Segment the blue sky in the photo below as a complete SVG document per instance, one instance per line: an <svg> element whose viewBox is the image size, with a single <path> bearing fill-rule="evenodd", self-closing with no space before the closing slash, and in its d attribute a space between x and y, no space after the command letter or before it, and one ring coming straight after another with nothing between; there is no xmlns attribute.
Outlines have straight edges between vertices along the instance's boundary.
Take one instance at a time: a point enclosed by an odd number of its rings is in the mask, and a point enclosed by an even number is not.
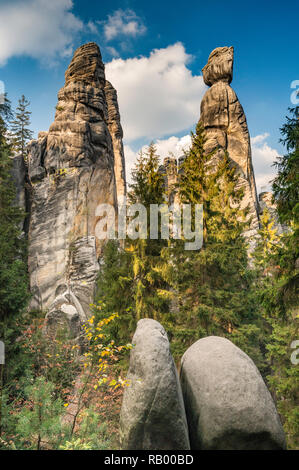
<svg viewBox="0 0 299 470"><path fill-rule="evenodd" d="M279 131L291 102L291 83L299 78L297 37L299 5L298 1L215 1L187 0L183 1L101 0L0 0L0 77L14 106L22 93L31 101L32 127L35 133L47 129L53 120L58 91L64 82L64 74L75 48L88 41L96 41L100 46L106 67L107 76L118 90L122 122L125 132L125 145L128 170L132 167L136 152L152 139L158 140L158 150L163 157L169 151L179 154L188 141L188 135L199 117L200 100L205 90L201 76L201 69L206 64L209 54L215 47L227 45L235 47L234 77L232 85L244 107L252 140L254 164L259 187L265 185L273 173L271 166L273 159L284 150L279 143Z"/></svg>

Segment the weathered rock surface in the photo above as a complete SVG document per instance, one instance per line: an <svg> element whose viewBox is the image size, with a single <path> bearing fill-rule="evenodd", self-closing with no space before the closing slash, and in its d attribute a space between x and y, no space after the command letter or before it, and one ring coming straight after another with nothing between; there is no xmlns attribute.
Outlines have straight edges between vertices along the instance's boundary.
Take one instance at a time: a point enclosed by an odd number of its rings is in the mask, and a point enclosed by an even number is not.
<svg viewBox="0 0 299 470"><path fill-rule="evenodd" d="M177 186L178 180L178 168L177 159L174 157L167 157L163 159L163 163L159 168L159 172L163 175L164 179L164 190L167 196L168 203L169 205L174 204L179 204L179 199Z"/></svg>
<svg viewBox="0 0 299 470"><path fill-rule="evenodd" d="M26 181L27 177L26 166L24 160L22 156L14 156L12 160L13 165L12 166L12 176L15 187L16 193L16 205L21 209L24 214L24 218L21 224L20 229L26 231L27 227L27 217L26 215L29 209L29 196L26 190Z"/></svg>
<svg viewBox="0 0 299 470"><path fill-rule="evenodd" d="M121 425L122 445L123 449L152 450L180 450L189 449L189 442L187 424L181 390L175 365L169 349L169 343L166 332L159 323L151 319L144 319L139 321L132 342L135 346L131 352L129 372L127 377L130 383L129 387L125 389L121 412Z"/></svg>
<svg viewBox="0 0 299 470"><path fill-rule="evenodd" d="M26 171L26 167L22 156L15 156L12 160L13 163L12 168L12 175L14 182L16 190L16 203L25 213L26 209L26 202L25 187Z"/></svg>
<svg viewBox="0 0 299 470"><path fill-rule="evenodd" d="M263 192L259 194L259 199L260 215L264 214L265 210L267 210L270 216L274 222L274 227L276 230L276 235L280 235L288 231L288 228L280 223L278 218L277 209L275 202L273 202L273 194L270 192Z"/></svg>
<svg viewBox="0 0 299 470"><path fill-rule="evenodd" d="M221 47L216 49L210 54L207 65L202 70L205 83L210 87L205 94L201 103L201 114L200 119L205 129L207 140L205 146L206 152L216 151L215 158L221 159L225 151L227 151L231 159L236 165L239 177L239 181L238 186L244 188L244 197L241 204L241 208L248 208L248 216L251 220L250 229L244 234L248 237L252 237L256 236L259 226L258 209L258 204L254 174L252 163L250 139L245 114L236 94L229 84L232 80L233 74L233 64L234 52L233 47Z"/></svg>
<svg viewBox="0 0 299 470"><path fill-rule="evenodd" d="M259 372L251 359L242 351L226 339L218 337L208 337L199 340L188 349L182 357L181 366L181 382L190 434L191 449L229 450L281 449L285 448L285 437L281 423L271 396Z"/></svg>
<svg viewBox="0 0 299 470"><path fill-rule="evenodd" d="M77 49L65 75L65 86L59 91L55 119L48 132L41 132L37 140L31 141L28 147L29 155L29 176L32 186L32 204L29 234L29 268L31 289L33 296L31 307L47 311L48 324L52 324L63 317L73 325L77 325L77 319L85 320L88 315L90 303L93 299L95 281L99 267L98 259L101 254L102 244L95 236L95 229L98 219L95 215L97 204L106 203L116 206L117 197L115 175L115 163L113 141L109 130L110 122L105 90L106 83L104 68L99 47L94 43L89 43ZM119 134L119 145L121 148L121 134ZM114 107L118 106L114 97ZM72 327L73 332L77 329Z"/></svg>
<svg viewBox="0 0 299 470"><path fill-rule="evenodd" d="M213 50L209 57L208 62L202 70L203 74L203 78L206 85L211 86L220 80L226 83L230 84L233 78L233 53L234 55L233 47L220 47Z"/></svg>

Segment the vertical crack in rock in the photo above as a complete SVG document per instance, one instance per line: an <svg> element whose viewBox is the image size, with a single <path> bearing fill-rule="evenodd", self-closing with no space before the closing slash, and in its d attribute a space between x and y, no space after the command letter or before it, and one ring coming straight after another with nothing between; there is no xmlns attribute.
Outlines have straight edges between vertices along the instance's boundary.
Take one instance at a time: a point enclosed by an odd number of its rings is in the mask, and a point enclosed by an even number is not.
<svg viewBox="0 0 299 470"><path fill-rule="evenodd" d="M95 215L96 207L102 203L110 204L116 207L117 193L115 174L120 174L123 179L118 178L119 187L125 187L124 158L122 148L122 134L119 117L116 92L109 83L106 100L107 83L100 50L96 43L88 43L77 49L65 74L65 84L58 94L58 102L54 121L47 132L40 133L37 140L31 141L28 147L29 159L29 176L32 187L32 204L29 234L29 261L30 285L33 296L31 307L47 311L47 325L54 328L59 323L67 324L74 336L78 334L79 325L88 315L90 303L93 299L96 276L99 268L98 261L101 254L102 244L95 236L95 229L98 219ZM115 165L115 161L120 162L121 170Z"/></svg>

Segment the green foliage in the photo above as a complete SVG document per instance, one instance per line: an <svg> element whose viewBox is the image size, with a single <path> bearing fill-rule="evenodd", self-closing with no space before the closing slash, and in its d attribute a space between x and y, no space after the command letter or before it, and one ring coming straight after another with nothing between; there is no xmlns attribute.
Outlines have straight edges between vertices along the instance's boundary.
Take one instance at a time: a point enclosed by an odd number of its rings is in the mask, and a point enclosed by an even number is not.
<svg viewBox="0 0 299 470"><path fill-rule="evenodd" d="M31 113L28 109L30 103L23 94L19 100L14 119L11 123L11 131L13 135L12 140L12 147L15 154L20 155L24 158L25 162L27 159L26 150L26 146L29 140L32 138L33 134L29 127L30 125L30 117Z"/></svg>
<svg viewBox="0 0 299 470"><path fill-rule="evenodd" d="M282 138L281 142L285 144L288 153L278 159L275 163L278 173L277 177L274 179L273 186L274 197L277 204L277 208L280 219L283 223L290 224L292 221L298 224L299 218L299 106L295 108L289 108L292 117L286 117L287 120L281 129Z"/></svg>
<svg viewBox="0 0 299 470"><path fill-rule="evenodd" d="M272 392L276 399L278 409L281 415L286 433L289 448L299 448L299 367L291 362L291 343L299 339L298 270L299 247L298 238L298 173L298 143L298 107L293 112L295 118L288 118L286 123L281 130L284 142L289 153L277 161L278 174L273 185L279 219L289 227L286 232L278 236L269 212L265 211L261 220L260 239L255 254L257 271L256 294L259 301L263 308L262 313L269 332L265 338L266 348L266 357L269 367L267 379Z"/></svg>
<svg viewBox="0 0 299 470"><path fill-rule="evenodd" d="M93 407L87 408L84 412L76 432L70 440L66 440L59 448L59 450L109 450L111 447L111 440L108 425L107 423L103 423L99 414L95 411Z"/></svg>
<svg viewBox="0 0 299 470"><path fill-rule="evenodd" d="M272 331L267 346L267 358L270 365L271 363L271 372L267 378L272 392L275 396L277 404L278 411L282 417L285 431L287 436L288 448L295 449L299 449L299 365L291 363L291 357L293 350L290 348L292 341L299 339L299 320L298 311L290 312L288 317L283 320L279 318L273 318L269 320L272 327Z"/></svg>
<svg viewBox="0 0 299 470"><path fill-rule="evenodd" d="M0 103L0 147L3 148L3 147L8 148L7 137L7 133L8 123L11 118L12 118L13 114L11 108L11 103L9 99L7 98L7 94L5 94L4 97L4 103Z"/></svg>
<svg viewBox="0 0 299 470"><path fill-rule="evenodd" d="M5 104L0 106L0 322L3 324L4 319L23 309L28 301L28 285L26 261L26 246L24 238L21 231L21 226L24 216L23 212L16 205L16 192L12 177L12 155L11 148L7 141L6 135L7 127L7 121L11 115L10 102L6 99ZM4 337L4 332L0 330L0 336Z"/></svg>
<svg viewBox="0 0 299 470"><path fill-rule="evenodd" d="M132 172L132 183L130 186L129 199L132 204L136 203L140 203L149 209L150 204L160 204L164 202L164 188L163 190L164 182L163 176L159 171L159 158L156 152L156 148L153 141L149 146L147 151L140 153L135 166Z"/></svg>
<svg viewBox="0 0 299 470"><path fill-rule="evenodd" d="M133 312L133 271L131 261L131 254L122 248L117 241L109 240L104 249L103 256L97 282L97 289L95 299L96 305L101 308L92 309L98 321L117 312L119 317L109 325L108 329L110 337L116 341L128 341L128 339L135 329L135 318Z"/></svg>
<svg viewBox="0 0 299 470"><path fill-rule="evenodd" d="M147 213L147 239L143 239L131 240L127 242L127 251L131 253L131 258L133 273L133 296L134 300L133 309L136 320L147 317L162 321L169 310L169 300L163 293L167 292L168 286L161 274L161 251L166 245L166 241L159 239L155 240L150 238L149 234L150 220L150 205L155 204L159 205L165 202L164 183L163 175L159 171L159 158L156 153L156 148L151 142L146 153L140 155L135 168L132 173L132 179L133 181L129 195L129 199L132 204L139 203L146 207Z"/></svg>
<svg viewBox="0 0 299 470"><path fill-rule="evenodd" d="M41 450L43 448L57 448L62 439L63 430L61 423L61 416L63 412L63 404L61 399L55 399L54 396L55 385L48 381L43 377L38 377L32 384L25 387L25 395L27 400L18 415L16 430L21 448Z"/></svg>
<svg viewBox="0 0 299 470"><path fill-rule="evenodd" d="M96 394L105 387L113 392L126 385L126 381L116 374L115 365L131 345L120 346L109 338L107 325L115 319L115 315L96 322L93 315L84 326L85 336L85 354L79 357L79 348L65 334L59 333L51 340L42 333L42 323L39 317L30 319L30 326L20 322L12 327L9 337L15 336L15 330L20 334L17 343L7 358L5 384L2 396L2 418L0 424L0 449L87 449L101 450L109 448L111 444L111 434L108 427L102 416L93 407L92 403L97 403ZM70 402L75 407L70 415L71 419L65 420Z"/></svg>
<svg viewBox="0 0 299 470"><path fill-rule="evenodd" d="M152 240L148 239L126 240L123 247L110 240L105 247L103 261L98 280L96 300L101 303L101 311L95 314L100 318L118 312L118 317L111 330L111 334L115 339L128 341L136 327L136 322L141 318L147 317L162 320L169 311L168 286L162 275L163 261L160 256L162 248L166 246L166 242L162 240ZM150 210L150 204L162 204L164 200L164 181L163 176L159 171L159 160L153 142L146 152L140 154L132 175L132 183L129 194L129 200L131 204L143 204L147 211L147 226L149 232Z"/></svg>
<svg viewBox="0 0 299 470"><path fill-rule="evenodd" d="M291 362L292 351L290 347L291 343L299 338L298 291L298 268L296 268L296 260L298 256L298 246L294 246L294 234L292 230L279 237L274 235L274 230L271 230L272 223L267 214L262 219L261 238L257 248L257 258L258 262L256 295L262 307L262 315L267 325L268 333L264 340L266 347L266 359L269 366L267 378L270 388L276 399L278 410L281 415L286 433L289 448L298 448L299 444L298 438L299 434L298 422L299 408L299 367Z"/></svg>
<svg viewBox="0 0 299 470"><path fill-rule="evenodd" d="M79 348L70 340L66 331L62 329L57 331L56 336L49 339L43 332L44 316L44 312L30 312L29 314L17 315L4 323L7 366L5 367L4 380L5 386L11 396L18 396L19 399L24 398L23 387L28 381L35 377L44 376L46 380L54 384L56 396L64 399L69 394L76 376L80 370L80 366L78 362Z"/></svg>
<svg viewBox="0 0 299 470"><path fill-rule="evenodd" d="M172 349L175 356L179 357L193 342L202 337L212 335L224 336L239 344L256 359L261 360L260 346L258 340L261 335L261 326L258 321L252 286L253 277L248 266L247 245L242 233L246 227L246 212L240 210L240 203L243 195L241 190L237 188L237 175L235 167L226 153L219 159L214 154L204 152L205 136L200 122L192 136L192 146L184 161L178 187L181 201L185 203L203 204L203 246L201 250L189 252L184 250L183 242L172 242L170 250L164 250L163 255L169 267L167 278L176 293L177 301L176 313L169 324L172 340ZM254 330L251 325L256 322Z"/></svg>
<svg viewBox="0 0 299 470"><path fill-rule="evenodd" d="M94 314L84 325L85 337L88 342L88 350L84 353L85 361L84 366L89 371L87 375L92 375L97 381L96 387L105 383L108 383L107 373L109 369L121 356L124 352L132 348L131 344L121 345L117 344L107 333L107 326L117 318L119 314L112 314L109 318L105 318L98 321ZM117 381L114 379L108 384L116 389L127 382L119 376ZM93 305L95 309L101 310L101 305L97 306Z"/></svg>

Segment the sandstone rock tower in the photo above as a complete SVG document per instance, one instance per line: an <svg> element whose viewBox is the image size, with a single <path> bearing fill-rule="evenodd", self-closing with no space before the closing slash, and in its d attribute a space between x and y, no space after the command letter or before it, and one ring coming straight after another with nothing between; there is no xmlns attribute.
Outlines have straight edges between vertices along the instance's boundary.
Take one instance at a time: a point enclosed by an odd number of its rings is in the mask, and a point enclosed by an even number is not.
<svg viewBox="0 0 299 470"><path fill-rule="evenodd" d="M126 195L126 183L125 162L123 144L122 140L123 136L123 131L120 122L120 117L117 98L117 93L113 86L112 86L110 82L106 81L105 88L105 92L108 109L108 126L112 139L114 154L115 161L114 166L118 201L122 202L122 198Z"/></svg>
<svg viewBox="0 0 299 470"><path fill-rule="evenodd" d="M115 90L105 79L105 72L99 47L94 43L89 43L78 48L65 74L65 86L59 91L55 119L48 132L39 133L38 140L31 141L28 148L29 156L29 176L32 186L32 200L29 234L29 268L31 289L33 296L31 307L47 311L47 325L51 327L58 322L66 323L75 336L81 322L86 320L90 303L93 299L95 280L99 268L98 259L101 253L102 245L95 237L95 228L98 221L95 212L98 204L107 203L116 206L118 188L121 194L125 191L125 177L121 127Z"/></svg>
<svg viewBox="0 0 299 470"><path fill-rule="evenodd" d="M250 139L245 114L236 94L230 86L233 76L233 65L234 51L233 47L219 47L212 51L209 57L208 62L202 71L205 84L210 87L203 97L201 104L201 114L200 119L205 129L207 138L206 149L208 152L216 150L215 158L221 158L224 151L228 152L229 156L237 166L239 177L239 184L244 190L244 197L241 205L243 208L248 207L248 215L251 219L250 229L244 234L249 237L256 235L259 226L258 211L258 204L254 174L252 165Z"/></svg>

